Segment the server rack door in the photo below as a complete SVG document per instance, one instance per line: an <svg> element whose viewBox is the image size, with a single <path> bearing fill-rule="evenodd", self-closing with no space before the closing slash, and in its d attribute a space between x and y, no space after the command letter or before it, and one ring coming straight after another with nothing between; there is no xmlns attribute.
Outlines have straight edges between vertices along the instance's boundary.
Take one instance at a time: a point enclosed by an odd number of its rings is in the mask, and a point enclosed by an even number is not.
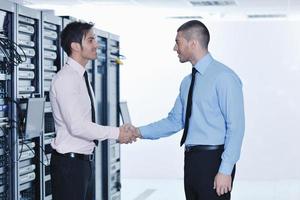
<svg viewBox="0 0 300 200"><path fill-rule="evenodd" d="M12 122L15 117L14 114L14 105L11 101L6 100L13 98L13 86L12 75L14 67L13 61L14 57L10 52L12 46L8 44L12 44L15 40L14 31L15 20L14 22L16 9L15 4L9 2L0 0L1 7L0 10L0 38L1 42L0 61L0 199L7 200L13 198L14 187L13 186L14 174L14 170L9 166L12 166L14 158L13 142L15 139L15 130L12 129Z"/></svg>
<svg viewBox="0 0 300 200"><path fill-rule="evenodd" d="M109 34L108 47L107 56L108 56L106 72L106 85L107 91L106 95L107 117L107 124L113 126L119 126L119 69L119 61L118 63L119 55L119 36L113 34ZM114 140L108 140L103 142L103 180L103 195L105 200L118 200L121 198L120 165L120 145Z"/></svg>
<svg viewBox="0 0 300 200"><path fill-rule="evenodd" d="M16 24L15 28L16 32L16 43L22 48L24 55L21 57L26 61L16 67L14 73L14 98L19 105L19 109L15 112L19 114L26 112L26 105L29 97L42 96L41 91L41 52L40 39L41 35L40 18L40 11L28 8L17 4L16 7ZM14 147L16 160L13 166L16 174L14 181L15 194L13 199L20 199L37 200L42 198L42 185L40 179L42 170L40 166L41 158L41 148L42 146L41 135L31 135L27 133L22 129L18 128L15 133L17 133ZM14 121L22 122L23 120L19 115Z"/></svg>
<svg viewBox="0 0 300 200"><path fill-rule="evenodd" d="M99 29L95 29L97 40L98 45L97 54L97 58L95 61L94 80L94 86L96 111L96 119L98 124L105 125L107 124L106 117L106 101L105 97L106 92L105 81L105 74L107 66L107 53L108 33ZM98 147L95 150L95 200L103 200L103 174L102 169L103 165L102 160L102 143L99 143Z"/></svg>
<svg viewBox="0 0 300 200"><path fill-rule="evenodd" d="M45 104L44 125L44 134L42 135L43 147L44 151L42 157L44 164L41 165L42 169L42 189L43 187L42 198L44 200L51 200L52 198L51 184L50 167L51 151L52 153L51 143L55 135L54 119L53 118L49 94L50 90L51 82L56 73L61 69L62 65L62 54L60 46L60 39L59 35L61 31L62 27L62 19L54 15L53 11L41 11L41 25L42 29L41 36L42 62L42 93L46 100Z"/></svg>

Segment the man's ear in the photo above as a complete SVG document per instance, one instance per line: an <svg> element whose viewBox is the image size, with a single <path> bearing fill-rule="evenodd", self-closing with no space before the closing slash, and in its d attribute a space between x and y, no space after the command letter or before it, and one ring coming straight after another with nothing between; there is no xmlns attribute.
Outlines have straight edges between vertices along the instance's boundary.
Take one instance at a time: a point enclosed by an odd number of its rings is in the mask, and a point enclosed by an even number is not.
<svg viewBox="0 0 300 200"><path fill-rule="evenodd" d="M198 44L197 41L198 40L192 39L191 38L190 43L191 47L195 48Z"/></svg>
<svg viewBox="0 0 300 200"><path fill-rule="evenodd" d="M192 39L192 47L195 48L201 48L202 49L203 48L202 45L199 40L195 39Z"/></svg>
<svg viewBox="0 0 300 200"><path fill-rule="evenodd" d="M81 48L80 44L76 42L72 42L71 44L71 48L72 52L78 52L82 49Z"/></svg>

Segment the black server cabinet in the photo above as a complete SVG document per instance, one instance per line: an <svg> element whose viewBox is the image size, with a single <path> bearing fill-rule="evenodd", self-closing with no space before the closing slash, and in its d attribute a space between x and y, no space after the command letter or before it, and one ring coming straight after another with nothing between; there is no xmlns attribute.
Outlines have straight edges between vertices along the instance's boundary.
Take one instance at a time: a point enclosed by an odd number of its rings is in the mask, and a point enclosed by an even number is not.
<svg viewBox="0 0 300 200"><path fill-rule="evenodd" d="M16 66L13 75L13 82L14 98L19 105L13 114L16 116L16 121L20 122L22 119L18 116L26 111L26 106L28 98L37 97L42 97L41 88L41 52L40 39L41 35L40 20L40 11L28 8L17 4L16 6L15 37L16 43L22 48L25 55L21 57L26 61ZM41 147L42 149L42 141L40 135L29 135L24 130L17 128L14 133L13 144L14 155L13 174L14 174L13 181L13 199L36 200L42 199L42 186L40 177L42 172L41 166L42 160Z"/></svg>
<svg viewBox="0 0 300 200"><path fill-rule="evenodd" d="M107 92L106 87L106 79L107 57L107 47L108 37L109 33L95 28L95 33L97 40L98 45L97 54L97 58L94 62L94 66L93 87L95 95L95 99L96 117L97 123L103 125L107 125L107 105L105 96ZM98 147L95 150L95 200L104 200L103 195L103 189L104 181L103 174L102 167L103 169L102 150L102 143L99 143Z"/></svg>
<svg viewBox="0 0 300 200"><path fill-rule="evenodd" d="M55 132L54 121L52 113L49 95L50 90L51 82L56 73L61 69L62 65L62 52L60 46L60 34L62 26L62 18L55 16L53 12L49 11L41 11L41 49L42 54L41 55L42 63L41 67L42 71L42 94L45 99L44 130L44 134L42 135L43 147L44 151L42 157L45 164L41 165L42 169L42 174L41 178L43 195L42 193L43 200L51 200L52 198L51 186L50 167L51 151L52 153L51 142L55 136Z"/></svg>
<svg viewBox="0 0 300 200"><path fill-rule="evenodd" d="M105 83L106 93L104 94L104 98L106 113L105 120L107 125L114 126L119 126L119 89L119 59L120 55L119 36L113 34L109 34L107 45L107 66L105 69ZM120 162L120 144L115 140L107 140L102 142L102 155L103 195L103 200L117 200L121 199Z"/></svg>
<svg viewBox="0 0 300 200"><path fill-rule="evenodd" d="M13 163L12 158L13 157L12 144L11 142L13 137L12 130L13 113L12 106L12 102L7 100L13 98L13 94L11 76L14 70L13 58L14 58L13 54L11 51L12 46L10 45L14 39L14 24L16 8L15 4L5 1L0 0L1 7L0 8L0 73L0 199L5 200L12 199L13 193L13 186L12 181L13 171L10 169Z"/></svg>

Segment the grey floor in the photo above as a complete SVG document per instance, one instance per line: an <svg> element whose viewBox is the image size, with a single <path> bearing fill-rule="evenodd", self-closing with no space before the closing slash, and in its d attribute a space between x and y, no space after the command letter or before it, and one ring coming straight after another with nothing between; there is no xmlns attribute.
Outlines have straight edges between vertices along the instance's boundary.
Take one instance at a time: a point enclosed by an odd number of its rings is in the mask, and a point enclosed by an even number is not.
<svg viewBox="0 0 300 200"><path fill-rule="evenodd" d="M271 181L240 181L236 180L234 184L234 188L232 194L232 200L300 200L300 180L293 180ZM179 179L170 180L146 179L122 179L122 200L184 200L183 180Z"/></svg>

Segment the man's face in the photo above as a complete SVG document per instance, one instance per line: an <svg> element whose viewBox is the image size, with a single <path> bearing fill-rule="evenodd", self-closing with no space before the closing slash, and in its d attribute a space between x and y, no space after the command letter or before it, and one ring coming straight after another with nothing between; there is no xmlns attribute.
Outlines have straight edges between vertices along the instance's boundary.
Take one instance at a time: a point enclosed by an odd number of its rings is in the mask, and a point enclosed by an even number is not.
<svg viewBox="0 0 300 200"><path fill-rule="evenodd" d="M190 54L191 49L189 47L189 43L184 37L183 33L180 31L178 31L175 40L176 43L173 49L173 50L177 52L179 59L180 62L183 63L189 61L190 61L191 53Z"/></svg>
<svg viewBox="0 0 300 200"><path fill-rule="evenodd" d="M93 28L86 33L85 37L83 37L82 42L81 50L80 54L83 59L90 60L95 60L97 57L97 51L98 45L97 43L95 34Z"/></svg>

